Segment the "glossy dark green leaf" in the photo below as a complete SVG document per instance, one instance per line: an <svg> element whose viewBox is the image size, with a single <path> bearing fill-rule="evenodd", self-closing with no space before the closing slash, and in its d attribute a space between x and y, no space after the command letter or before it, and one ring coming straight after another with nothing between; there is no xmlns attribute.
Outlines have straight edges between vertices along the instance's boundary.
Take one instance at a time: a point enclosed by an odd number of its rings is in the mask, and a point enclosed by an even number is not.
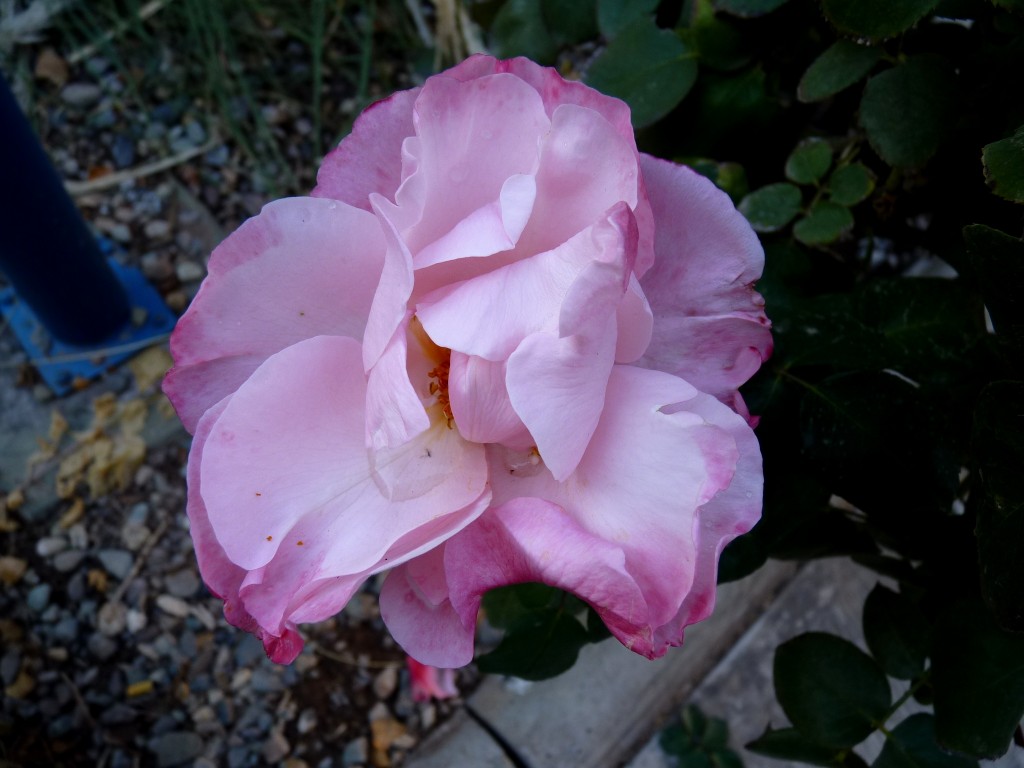
<svg viewBox="0 0 1024 768"><path fill-rule="evenodd" d="M1000 629L981 599L956 601L943 606L935 631L932 658L933 662L934 706L938 741L943 747L981 758L995 758L1003 754L1010 745L1012 734L1024 715L1024 634L1016 634Z"/></svg>
<svg viewBox="0 0 1024 768"><path fill-rule="evenodd" d="M695 55L672 31L657 28L652 18L640 18L621 31L592 64L586 75L586 83L605 93L623 99L631 107L633 126L639 128L655 122L673 109L688 93L696 80L697 66Z"/></svg>
<svg viewBox="0 0 1024 768"><path fill-rule="evenodd" d="M976 768L976 761L950 753L940 748L936 740L934 717L926 713L919 713L909 716L893 729L887 739L879 756L872 765L872 768Z"/></svg>
<svg viewBox="0 0 1024 768"><path fill-rule="evenodd" d="M751 60L752 54L748 46L744 46L742 37L736 26L725 17L716 15L710 0L699 0L694 5L694 17L689 26L692 40L697 50L702 65L721 71L733 71L745 65Z"/></svg>
<svg viewBox="0 0 1024 768"><path fill-rule="evenodd" d="M924 165L938 149L947 136L956 118L956 76L950 63L937 55L923 55L912 58L871 78L867 83L861 103L860 119L871 145L883 160L894 166L917 167Z"/></svg>
<svg viewBox="0 0 1024 768"><path fill-rule="evenodd" d="M580 649L589 642L586 630L575 618L563 610L555 609L546 609L533 613L530 621L517 625L515 629L509 631L495 650L476 659L478 669L487 673L510 675L528 680L541 680L556 676L570 669L576 661Z"/></svg>
<svg viewBox="0 0 1024 768"><path fill-rule="evenodd" d="M872 733L885 715L891 703L889 684L885 675L872 658L848 641L827 633L811 632L799 636L780 645L776 650L773 673L777 699L787 716L800 733L813 743L837 749L854 746Z"/></svg>
<svg viewBox="0 0 1024 768"><path fill-rule="evenodd" d="M863 45L847 40L839 40L823 52L807 69L800 81L797 92L799 100L810 103L822 100L837 93L858 82L870 72L882 55L881 48Z"/></svg>
<svg viewBox="0 0 1024 768"><path fill-rule="evenodd" d="M937 5L938 0L822 0L823 9L830 22L841 32L850 36L874 39L883 39L900 34L926 15Z"/></svg>
<svg viewBox="0 0 1024 768"><path fill-rule="evenodd" d="M737 16L746 17L755 17L767 14L779 8L790 0L715 0L715 8Z"/></svg>
<svg viewBox="0 0 1024 768"><path fill-rule="evenodd" d="M595 610L591 607L587 605L586 618L586 627L589 641L593 643L599 642L612 636L610 631Z"/></svg>
<svg viewBox="0 0 1024 768"><path fill-rule="evenodd" d="M1003 381L990 384L982 391L975 409L972 443L978 474L972 497L977 516L976 532L983 590L1000 626L1011 631L1024 632L1024 483L1024 382Z"/></svg>
<svg viewBox="0 0 1024 768"><path fill-rule="evenodd" d="M504 58L524 56L543 64L553 64L558 51L558 46L548 29L543 13L543 0L507 0L498 13L491 27L491 46L496 56Z"/></svg>
<svg viewBox="0 0 1024 768"><path fill-rule="evenodd" d="M745 745L747 750L772 758L811 764L831 768L840 764L842 756L842 750L819 745L810 741L795 728L772 729L769 727L760 737Z"/></svg>
<svg viewBox="0 0 1024 768"><path fill-rule="evenodd" d="M697 706L689 705L683 709L679 722L670 726L662 731L659 738L659 744L666 753L675 757L680 766L704 766L704 768L742 768L742 763L737 755L728 748L728 727L725 721L719 718L706 716Z"/></svg>
<svg viewBox="0 0 1024 768"><path fill-rule="evenodd" d="M814 246L826 245L835 241L854 226L854 218L848 208L830 201L819 201L811 209L805 217L795 223L793 230L794 237L805 245Z"/></svg>
<svg viewBox="0 0 1024 768"><path fill-rule="evenodd" d="M609 40L615 37L638 19L651 16L657 7L659 0L597 0L597 24L602 35Z"/></svg>
<svg viewBox="0 0 1024 768"><path fill-rule="evenodd" d="M986 145L982 154L986 181L999 196L1017 202L1024 202L1024 127L1020 127L1011 137Z"/></svg>
<svg viewBox="0 0 1024 768"><path fill-rule="evenodd" d="M785 162L785 174L788 179L798 184L813 184L823 177L830 167L832 158L832 148L827 141L816 138L803 140L790 154Z"/></svg>
<svg viewBox="0 0 1024 768"><path fill-rule="evenodd" d="M887 674L898 679L913 679L924 671L930 643L930 631L927 619L917 604L906 597L881 585L876 585L865 601L863 612L863 629L868 648Z"/></svg>
<svg viewBox="0 0 1024 768"><path fill-rule="evenodd" d="M751 225L756 231L765 233L777 231L786 226L799 212L802 199L801 191L794 185L787 183L775 183L756 190L742 199L738 207Z"/></svg>
<svg viewBox="0 0 1024 768"><path fill-rule="evenodd" d="M868 168L860 163L853 163L835 170L828 180L827 185L830 199L834 202L846 206L853 206L867 198L873 190L875 185L874 177Z"/></svg>

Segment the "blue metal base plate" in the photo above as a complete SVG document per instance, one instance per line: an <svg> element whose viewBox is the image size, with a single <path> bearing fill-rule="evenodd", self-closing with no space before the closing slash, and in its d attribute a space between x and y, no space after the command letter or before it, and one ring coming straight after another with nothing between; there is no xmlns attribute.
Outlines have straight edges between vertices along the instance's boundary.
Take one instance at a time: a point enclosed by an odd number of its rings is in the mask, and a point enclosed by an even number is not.
<svg viewBox="0 0 1024 768"><path fill-rule="evenodd" d="M78 388L137 353L173 329L176 319L157 292L137 269L121 265L109 258L110 265L127 292L132 309L133 320L122 330L97 344L84 346L63 343L51 337L28 306L19 300L11 287L0 290L0 310L30 357L29 361L39 372L46 383L59 397Z"/></svg>

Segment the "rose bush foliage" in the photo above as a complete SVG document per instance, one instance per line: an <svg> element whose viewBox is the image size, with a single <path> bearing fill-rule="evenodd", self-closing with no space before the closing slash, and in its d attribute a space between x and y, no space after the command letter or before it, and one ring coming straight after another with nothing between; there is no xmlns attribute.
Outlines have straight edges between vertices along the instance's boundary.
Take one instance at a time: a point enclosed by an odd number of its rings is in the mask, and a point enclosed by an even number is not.
<svg viewBox="0 0 1024 768"><path fill-rule="evenodd" d="M380 595L382 617L400 644L420 663L455 668L471 661L480 595L495 587L532 580L559 587L588 602L622 644L652 659L682 641L684 627L707 616L713 607L718 557L726 542L754 526L761 509L761 458L748 413L737 391L771 352L769 325L753 283L761 274L764 254L753 232L725 194L685 167L637 153L627 105L524 59L505 61L479 56L369 108L323 164L313 196L275 201L229 236L210 257L209 276L172 337L173 366L164 388L194 439L188 467L188 511L203 579L224 602L228 621L259 636L273 660L288 663L303 647L296 625L335 615L369 576L389 570Z"/></svg>

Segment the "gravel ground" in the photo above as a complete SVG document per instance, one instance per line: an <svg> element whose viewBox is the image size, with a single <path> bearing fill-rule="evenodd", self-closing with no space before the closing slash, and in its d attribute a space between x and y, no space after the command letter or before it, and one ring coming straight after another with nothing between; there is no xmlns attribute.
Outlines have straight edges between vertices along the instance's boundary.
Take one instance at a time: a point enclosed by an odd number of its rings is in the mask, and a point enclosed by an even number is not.
<svg viewBox="0 0 1024 768"><path fill-rule="evenodd" d="M381 624L373 582L336 619L306 628L307 648L291 667L270 664L259 642L223 621L220 601L209 595L198 576L185 513L186 435L139 452L119 487L91 494L83 477L73 477L57 507L44 514L19 511L18 477L0 476L0 662L4 694L0 715L0 766L289 766L393 766L461 701L414 703L403 656ZM201 100L183 98L170 88L153 92L144 107L130 99L121 71L100 55L71 66L41 43L19 53L31 59L37 96L30 114L61 175L72 183L77 204L94 228L124 249L118 258L141 269L175 312L183 312L202 280L211 239L235 227L273 196L310 188L316 167L309 114L301 101L270 96L257 105L279 145L288 190L271 185L234 141L220 139ZM0 404L11 413L27 404L58 410L8 330L0 327ZM140 394L124 372L110 375L102 386L120 410ZM354 100L327 87L324 103L335 131L356 108ZM301 55L283 42L279 67L299 66ZM459 690L469 691L478 679L469 668L459 672ZM173 82L174 62L166 75Z"/></svg>

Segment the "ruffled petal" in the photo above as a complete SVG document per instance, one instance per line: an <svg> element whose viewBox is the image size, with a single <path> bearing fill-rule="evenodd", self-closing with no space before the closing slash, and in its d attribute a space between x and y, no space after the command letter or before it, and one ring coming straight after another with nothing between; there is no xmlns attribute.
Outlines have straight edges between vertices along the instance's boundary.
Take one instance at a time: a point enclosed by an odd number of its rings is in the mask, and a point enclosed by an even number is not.
<svg viewBox="0 0 1024 768"><path fill-rule="evenodd" d="M252 572L281 557L283 550L301 551L314 572L303 580L359 574L378 565L386 555L390 561L408 557L445 538L431 527L435 521L463 509L486 492L486 469L481 447L467 443L441 423L395 451L367 452L364 441L365 380L360 369L358 344L348 338L318 337L294 345L267 360L234 395L205 442L201 476L204 500L213 530L230 560ZM409 535L404 554L392 551L393 545Z"/></svg>
<svg viewBox="0 0 1024 768"><path fill-rule="evenodd" d="M331 198L365 210L371 210L369 199L371 194L377 193L392 201L402 179L402 144L405 138L414 135L413 106L421 89L416 88L399 92L370 106L356 119L351 132L337 147L326 155L317 175L317 184L312 196Z"/></svg>
<svg viewBox="0 0 1024 768"><path fill-rule="evenodd" d="M396 196L396 204L401 213L395 218L413 255L446 234L476 210L499 199L505 182L512 176L534 174L538 160L538 142L550 127L540 96L527 84L511 75L497 74L466 82L443 76L430 78L417 98L414 111L417 141L415 152L406 147L406 156L415 156L415 171L406 162L405 179Z"/></svg>
<svg viewBox="0 0 1024 768"><path fill-rule="evenodd" d="M380 195L373 195L370 200L380 223L385 245L382 270L376 292L373 297L366 321L362 352L364 370L368 372L377 362L407 317L407 307L414 283L412 256L390 215L395 208Z"/></svg>
<svg viewBox="0 0 1024 768"><path fill-rule="evenodd" d="M763 271L764 253L754 232L723 191L688 168L644 155L640 162L652 206L656 228L656 264L640 280L654 314L653 338L642 365L679 375L702 390L729 401L734 390L748 378L771 353L772 343L762 298L752 287Z"/></svg>
<svg viewBox="0 0 1024 768"><path fill-rule="evenodd" d="M731 484L740 454L731 432L741 420L734 414L727 430L707 421L702 413L688 410L690 402L701 402L699 394L687 383L668 374L625 366L615 366L609 379L601 420L575 473L561 484L545 468L525 472L515 459L502 449L492 448L489 453L495 505L524 496L546 499L564 509L589 533L624 550L626 568L643 593L648 612L645 623L619 638L635 651L654 657L663 654L665 647L654 642L654 630L676 617L693 584L698 555L694 540L698 510ZM707 398L712 405L724 414L732 413L724 406Z"/></svg>
<svg viewBox="0 0 1024 768"><path fill-rule="evenodd" d="M408 338L407 327L412 314L409 313L394 335L389 345L370 371L367 379L366 426L367 445L373 450L402 445L426 430L430 424L430 419L417 392L410 381L408 366Z"/></svg>
<svg viewBox="0 0 1024 768"><path fill-rule="evenodd" d="M478 443L500 443L514 447L525 448L533 444L532 438L511 403L506 386L506 363L488 361L482 358L453 352L448 380L450 404L458 431L468 440Z"/></svg>
<svg viewBox="0 0 1024 768"><path fill-rule="evenodd" d="M383 269L384 243L379 224L372 215L331 199L291 198L268 204L259 215L247 221L215 250L209 262L209 274L192 304L172 334L171 349L176 365L165 378L164 389L189 432L193 430L204 411L236 389L268 356L300 340L322 334L362 339L366 318Z"/></svg>

